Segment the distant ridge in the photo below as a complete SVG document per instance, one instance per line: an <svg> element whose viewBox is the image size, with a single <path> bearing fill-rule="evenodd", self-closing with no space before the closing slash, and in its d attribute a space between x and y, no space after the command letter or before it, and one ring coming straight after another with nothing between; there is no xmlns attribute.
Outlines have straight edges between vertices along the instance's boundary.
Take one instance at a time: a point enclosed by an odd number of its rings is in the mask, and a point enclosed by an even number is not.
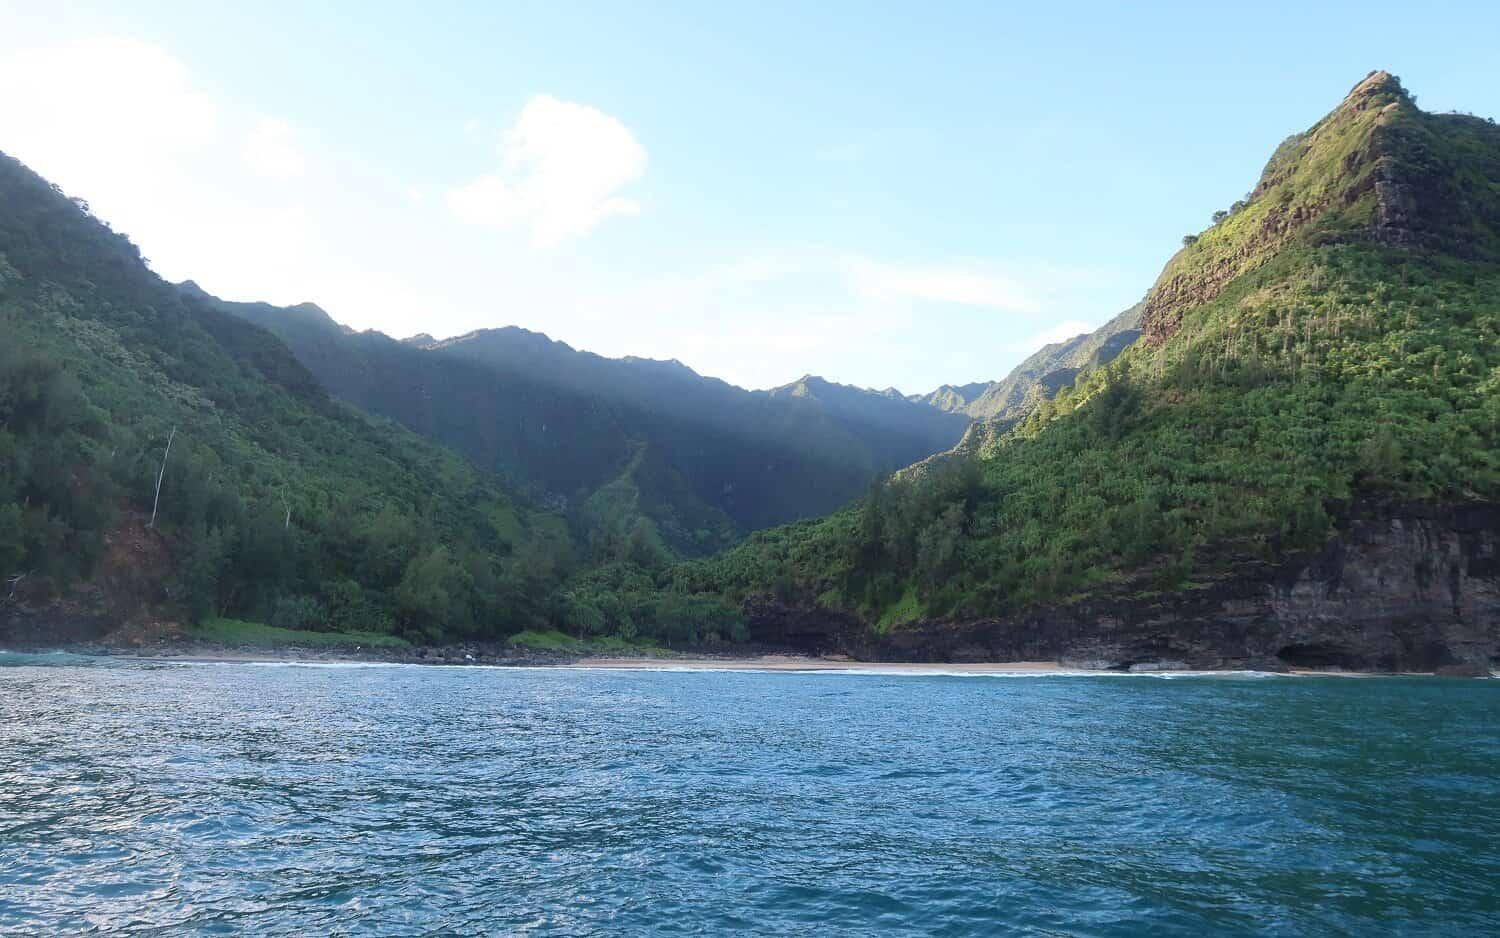
<svg viewBox="0 0 1500 938"><path fill-rule="evenodd" d="M871 480L954 445L968 425L968 418L909 403L898 395L843 393L824 382L820 394L800 397L744 389L698 374L678 360L602 357L521 327L484 329L441 340L425 334L398 341L377 332L353 333L310 304L290 308L215 300L190 283L180 288L275 333L336 396L455 448L481 466L534 485L570 506L581 524L609 531L604 540L624 541L641 521L648 539L677 555L694 556L720 549L750 531L831 511L866 490Z"/></svg>
<svg viewBox="0 0 1500 938"><path fill-rule="evenodd" d="M1098 329L1044 347L1031 355L1001 380L956 386L946 385L924 395L913 395L910 399L944 411L964 414L982 422L1013 421L1024 414L1034 396L1049 397L1062 387L1072 383L1082 370L1108 363L1139 337L1144 304L1139 303L1120 313Z"/></svg>

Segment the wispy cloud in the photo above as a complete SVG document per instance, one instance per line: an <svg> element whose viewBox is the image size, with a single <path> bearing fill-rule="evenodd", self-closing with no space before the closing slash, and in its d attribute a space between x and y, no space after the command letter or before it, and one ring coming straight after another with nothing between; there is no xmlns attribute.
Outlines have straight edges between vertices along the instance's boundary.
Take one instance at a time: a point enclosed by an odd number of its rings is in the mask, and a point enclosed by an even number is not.
<svg viewBox="0 0 1500 938"><path fill-rule="evenodd" d="M865 297L881 301L916 300L985 308L1007 312L1036 313L1042 305L1026 286L1015 278L977 266L958 263L916 264L888 263L857 257L846 260L846 272L858 292Z"/></svg>
<svg viewBox="0 0 1500 938"><path fill-rule="evenodd" d="M805 372L826 373L841 379L883 387L913 373L912 355L923 356L922 377L903 379L917 387L949 381L999 378L1017 358L1046 343L1091 330L1092 325L1076 318L1057 323L1059 305L1077 308L1059 295L1087 273L1028 265L1022 269L971 258L891 259L812 245L753 254L577 300L577 308L612 310L589 328L588 347L599 352L674 355L702 371L754 387L777 385ZM934 324L960 322L974 339L969 344L933 342Z"/></svg>
<svg viewBox="0 0 1500 938"><path fill-rule="evenodd" d="M709 268L694 275L655 280L647 288L664 301L689 297L699 299L713 292L740 286L794 280L821 284L865 305L882 304L906 305L936 303L1028 315L1041 311L1045 305L1041 296L1050 291L1052 276L1025 279L982 263L963 261L896 261L820 248L809 248L751 256Z"/></svg>
<svg viewBox="0 0 1500 938"><path fill-rule="evenodd" d="M645 174L648 153L628 127L615 118L589 106L539 94L526 104L514 125L502 135L500 146L501 167L447 193L449 211L467 223L503 230L519 229L528 232L534 245L546 247L585 233L609 217L639 214L640 204L620 192Z"/></svg>
<svg viewBox="0 0 1500 938"><path fill-rule="evenodd" d="M71 190L86 193L97 202L128 186L129 178L162 174L165 158L203 148L215 136L220 110L210 96L194 87L188 68L178 59L155 45L131 39L106 37L75 40L63 44L23 51L0 60L0 121L6 150Z"/></svg>

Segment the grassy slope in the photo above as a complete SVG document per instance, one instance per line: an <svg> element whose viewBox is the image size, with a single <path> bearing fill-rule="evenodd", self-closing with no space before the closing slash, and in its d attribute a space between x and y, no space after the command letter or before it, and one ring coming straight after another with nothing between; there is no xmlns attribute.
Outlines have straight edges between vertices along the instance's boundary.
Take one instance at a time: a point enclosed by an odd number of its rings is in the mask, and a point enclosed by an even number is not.
<svg viewBox="0 0 1500 938"><path fill-rule="evenodd" d="M200 641L231 646L249 646L267 648L294 646L318 648L410 648L410 643L398 637L387 634L370 632L329 632L285 629L254 622L224 618L210 618L191 629L190 636Z"/></svg>
<svg viewBox="0 0 1500 938"><path fill-rule="evenodd" d="M579 639L554 629L550 630L527 630L510 637L509 643L512 647L526 651L570 655L631 656L654 657L669 654L667 650L649 641L629 640L614 636L604 636L585 639Z"/></svg>

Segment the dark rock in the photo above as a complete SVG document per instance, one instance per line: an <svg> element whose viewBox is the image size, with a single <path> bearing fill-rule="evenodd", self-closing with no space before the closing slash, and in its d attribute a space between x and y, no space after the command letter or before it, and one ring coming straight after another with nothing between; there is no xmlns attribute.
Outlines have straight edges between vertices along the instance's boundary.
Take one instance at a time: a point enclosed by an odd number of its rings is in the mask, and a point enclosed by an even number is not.
<svg viewBox="0 0 1500 938"><path fill-rule="evenodd" d="M880 634L850 614L762 599L745 604L753 637L816 653L841 652L861 659L901 661L1050 660L1092 669L1127 670L1171 664L1194 669L1429 671L1468 662L1500 660L1500 505L1479 502L1443 506L1367 501L1348 508L1335 536L1320 551L1277 564L1245 561L1232 567L1233 572L1203 587L1155 597L1136 596L1137 583L1070 605L1035 609L1005 618L964 621L921 621Z"/></svg>
<svg viewBox="0 0 1500 938"><path fill-rule="evenodd" d="M1489 668L1479 664L1469 663L1446 665L1437 667L1434 672L1436 676L1458 678L1487 678L1492 676Z"/></svg>

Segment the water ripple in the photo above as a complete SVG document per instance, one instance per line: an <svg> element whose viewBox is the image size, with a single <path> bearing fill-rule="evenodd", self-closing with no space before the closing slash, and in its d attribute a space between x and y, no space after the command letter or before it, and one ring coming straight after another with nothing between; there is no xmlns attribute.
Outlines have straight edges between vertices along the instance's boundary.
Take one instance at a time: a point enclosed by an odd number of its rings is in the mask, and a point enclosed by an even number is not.
<svg viewBox="0 0 1500 938"><path fill-rule="evenodd" d="M1483 933L1500 918L1500 683L1408 680L1331 680L1043 678L981 682L964 677L410 668L190 667L5 655L0 684L0 933L155 932L290 934L922 934Z"/></svg>

